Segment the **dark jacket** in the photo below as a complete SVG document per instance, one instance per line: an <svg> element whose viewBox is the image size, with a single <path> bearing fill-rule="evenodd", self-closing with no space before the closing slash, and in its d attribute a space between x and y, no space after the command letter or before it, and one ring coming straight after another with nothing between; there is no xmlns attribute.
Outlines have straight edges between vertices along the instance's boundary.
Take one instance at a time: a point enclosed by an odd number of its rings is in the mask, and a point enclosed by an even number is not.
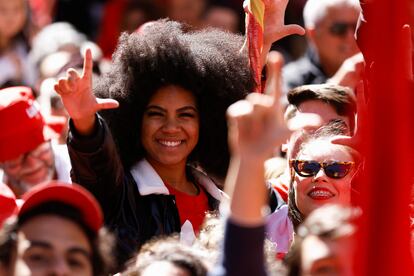
<svg viewBox="0 0 414 276"><path fill-rule="evenodd" d="M95 131L91 136L85 137L77 134L71 122L68 140L68 148L72 165L71 177L73 181L87 188L97 199L102 207L106 226L114 233L117 239L117 258L120 266L137 251L143 243L155 236L180 232L181 226L174 195L158 194L153 194L142 196L139 192L136 182L129 171L125 171L119 158L114 141L103 118L97 117ZM218 202L207 193L211 209L217 208Z"/></svg>
<svg viewBox="0 0 414 276"><path fill-rule="evenodd" d="M320 64L319 59L315 51L310 47L306 52L304 56L297 60L289 63L284 67L282 72L283 76L283 88L286 93L291 89L301 85L312 84L320 84L325 83L328 77L327 77Z"/></svg>

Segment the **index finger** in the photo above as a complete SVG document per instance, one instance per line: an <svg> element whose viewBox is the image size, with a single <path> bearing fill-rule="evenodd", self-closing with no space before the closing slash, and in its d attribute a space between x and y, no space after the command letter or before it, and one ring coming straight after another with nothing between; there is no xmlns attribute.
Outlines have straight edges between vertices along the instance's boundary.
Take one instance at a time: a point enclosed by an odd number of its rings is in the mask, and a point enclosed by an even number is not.
<svg viewBox="0 0 414 276"><path fill-rule="evenodd" d="M85 52L85 54L83 68L82 78L86 78L85 77L89 78L92 74L93 62L91 49L89 48L87 48Z"/></svg>
<svg viewBox="0 0 414 276"><path fill-rule="evenodd" d="M267 78L265 90L265 94L272 96L273 100L273 106L279 108L279 104L281 95L281 71L283 64L283 57L279 52L273 51L268 54L267 63L267 74L268 78Z"/></svg>

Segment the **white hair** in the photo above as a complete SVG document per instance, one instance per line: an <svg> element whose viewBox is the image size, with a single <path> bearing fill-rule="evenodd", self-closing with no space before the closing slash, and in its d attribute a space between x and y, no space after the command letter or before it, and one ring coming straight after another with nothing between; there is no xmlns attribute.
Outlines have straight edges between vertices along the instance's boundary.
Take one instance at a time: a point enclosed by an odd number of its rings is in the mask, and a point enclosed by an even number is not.
<svg viewBox="0 0 414 276"><path fill-rule="evenodd" d="M361 10L360 5L358 0L308 0L305 5L303 12L303 16L305 28L313 28L325 17L327 13L329 8L334 7L349 7L357 9L359 11Z"/></svg>

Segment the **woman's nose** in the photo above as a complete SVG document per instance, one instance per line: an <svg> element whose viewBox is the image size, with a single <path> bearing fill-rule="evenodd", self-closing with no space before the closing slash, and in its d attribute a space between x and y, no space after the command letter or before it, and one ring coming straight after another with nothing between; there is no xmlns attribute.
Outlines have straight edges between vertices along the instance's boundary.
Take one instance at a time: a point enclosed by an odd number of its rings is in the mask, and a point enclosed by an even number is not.
<svg viewBox="0 0 414 276"><path fill-rule="evenodd" d="M66 275L70 275L70 270L69 266L67 262L64 258L57 258L50 266L51 273L51 275L55 275L58 276L58 275L62 276Z"/></svg>
<svg viewBox="0 0 414 276"><path fill-rule="evenodd" d="M323 168L321 168L314 177L313 177L315 181L323 181L327 182L328 181L328 177L327 177Z"/></svg>
<svg viewBox="0 0 414 276"><path fill-rule="evenodd" d="M171 119L167 119L164 123L162 129L165 132L174 132L180 129L179 121L178 123L177 120L176 120L172 118Z"/></svg>

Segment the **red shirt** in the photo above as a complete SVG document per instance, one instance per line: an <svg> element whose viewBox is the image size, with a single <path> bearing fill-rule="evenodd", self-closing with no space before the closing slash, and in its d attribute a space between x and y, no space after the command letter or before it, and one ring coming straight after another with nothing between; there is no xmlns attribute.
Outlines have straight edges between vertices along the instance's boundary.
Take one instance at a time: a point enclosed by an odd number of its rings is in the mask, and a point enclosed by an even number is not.
<svg viewBox="0 0 414 276"><path fill-rule="evenodd" d="M209 211L208 198L205 192L202 188L198 187L199 191L198 195L189 195L175 189L171 186L166 183L165 184L170 193L175 196L177 208L179 213L180 220L181 226L188 219L191 223L195 232L198 233L203 222L207 211Z"/></svg>

